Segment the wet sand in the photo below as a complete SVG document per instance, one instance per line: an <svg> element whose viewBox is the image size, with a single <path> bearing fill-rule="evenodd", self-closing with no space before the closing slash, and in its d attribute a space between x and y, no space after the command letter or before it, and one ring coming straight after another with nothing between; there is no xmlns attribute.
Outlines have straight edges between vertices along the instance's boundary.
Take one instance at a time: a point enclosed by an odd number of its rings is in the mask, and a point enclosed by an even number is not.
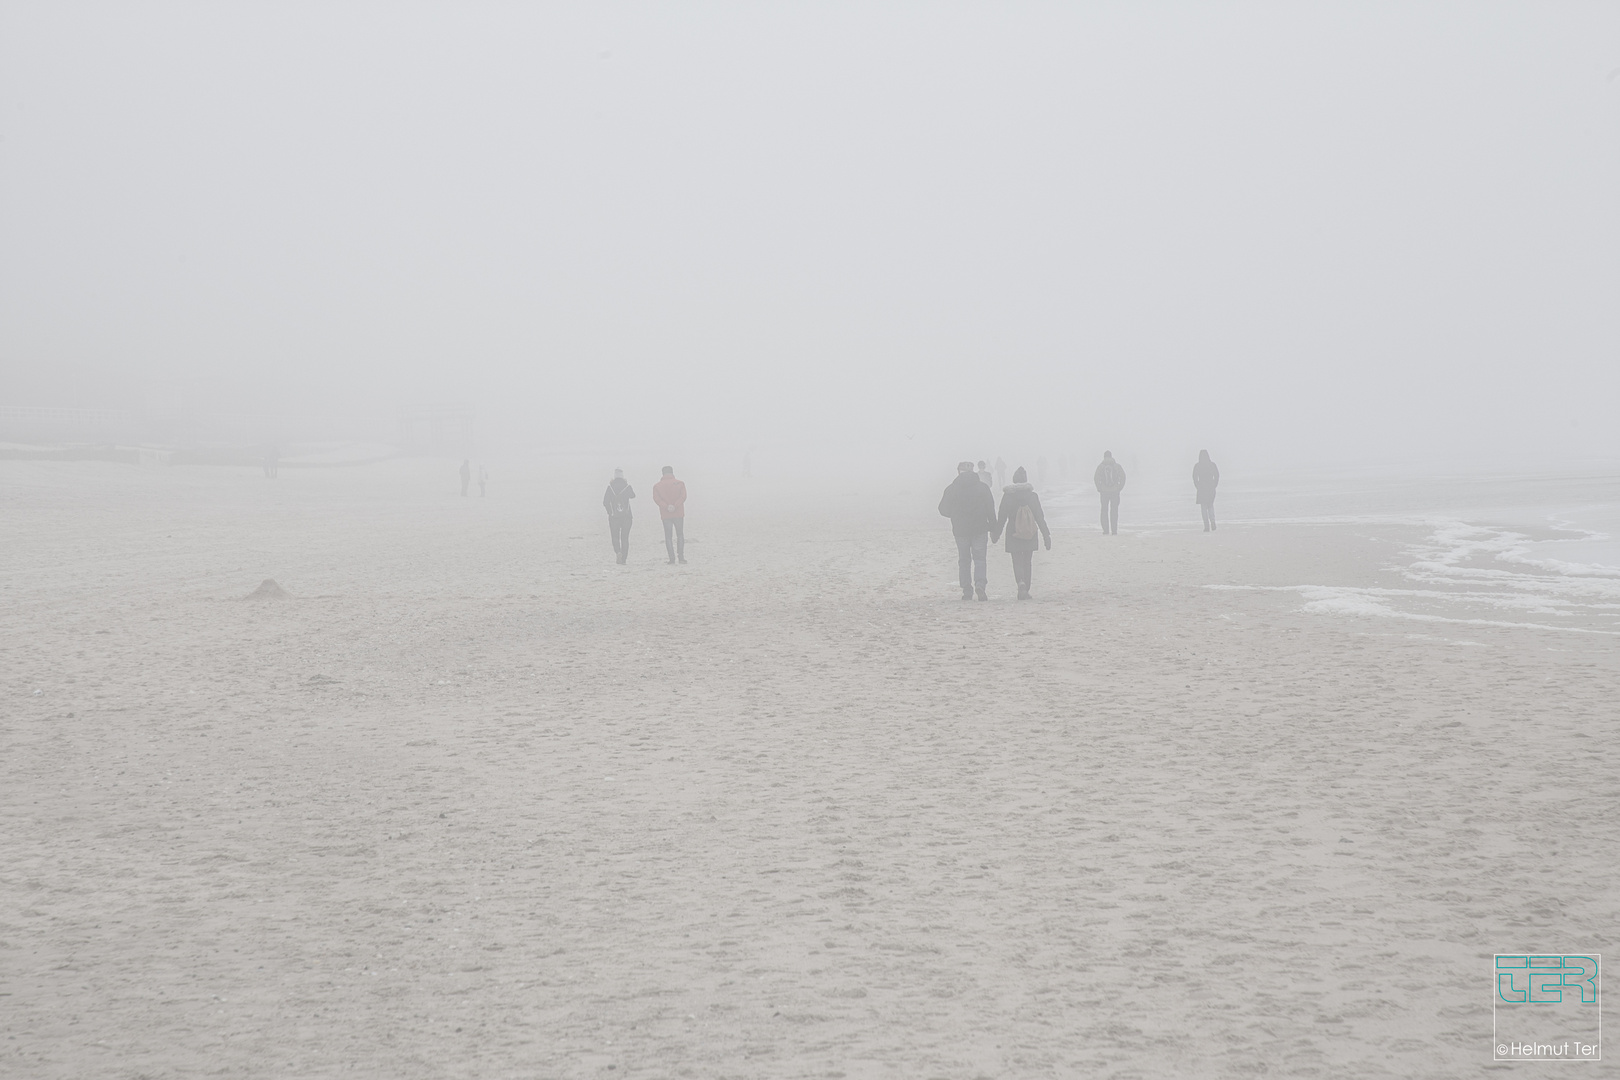
<svg viewBox="0 0 1620 1080"><path fill-rule="evenodd" d="M489 500L456 496L452 465L413 462L299 475L71 462L1 462L0 483L0 1075L22 1077L1001 1076L1473 1076L1489 1061L1493 952L1605 950L1617 920L1615 696L1620 656L1613 636L1307 613L1300 594L1207 585L1376 584L1417 529L1346 524L1235 524L1135 532L1063 527L1035 562L1035 600L1014 603L1008 556L993 549L990 604L957 600L954 549L932 493L804 498L693 489L688 566L665 566L657 523L642 495L629 567L614 565L595 482L544 490L498 473ZM267 577L291 598L242 601Z"/></svg>

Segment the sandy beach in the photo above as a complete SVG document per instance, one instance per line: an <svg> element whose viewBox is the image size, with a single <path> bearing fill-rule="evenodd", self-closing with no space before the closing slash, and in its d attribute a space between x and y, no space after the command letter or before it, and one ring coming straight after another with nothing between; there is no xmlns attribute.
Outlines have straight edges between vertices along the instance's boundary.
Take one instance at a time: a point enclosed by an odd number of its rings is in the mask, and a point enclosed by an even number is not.
<svg viewBox="0 0 1620 1080"><path fill-rule="evenodd" d="M991 549L991 603L960 602L949 525L933 512L938 490L865 494L692 484L687 566L665 565L653 507L639 504L630 565L614 565L596 479L498 471L489 499L459 498L445 462L402 461L345 469L285 468L275 482L248 470L7 461L0 473L0 1075L23 1078L250 1076L537 1077L1477 1076L1490 1062L1493 952L1609 952L1620 896L1614 726L1620 638L1601 592L1559 611L1485 577L1478 612L1402 605L1425 561L1467 573L1501 566L1489 546L1445 564L1436 526L1401 520L1259 517L1237 495L1219 533L1201 534L1189 500L1177 520L1100 535L1080 498L1035 560L1034 600L1015 603L1007 555ZM243 600L268 577L288 598Z"/></svg>

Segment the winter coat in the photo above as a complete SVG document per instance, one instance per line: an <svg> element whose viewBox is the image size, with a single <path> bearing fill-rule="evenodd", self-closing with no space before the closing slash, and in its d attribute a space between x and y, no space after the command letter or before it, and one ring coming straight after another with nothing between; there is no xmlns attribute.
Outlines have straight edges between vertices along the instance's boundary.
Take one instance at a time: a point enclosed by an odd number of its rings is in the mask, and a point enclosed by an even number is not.
<svg viewBox="0 0 1620 1080"><path fill-rule="evenodd" d="M992 532L992 540L996 540L1005 529L1006 534L1005 547L1006 552L1033 552L1040 545L1037 539L1022 540L1014 537L1012 526L1020 506L1028 505L1032 510L1041 538L1050 547L1050 535L1038 495L1030 483L1022 483L1005 486L998 519Z"/></svg>
<svg viewBox="0 0 1620 1080"><path fill-rule="evenodd" d="M995 522L995 501L991 489L972 472L958 473L956 478L945 490L939 505L939 514L951 518L954 535L974 537L990 532Z"/></svg>
<svg viewBox="0 0 1620 1080"><path fill-rule="evenodd" d="M603 504L610 517L630 518L631 514L630 500L636 497L633 489L625 479L616 476L609 484L604 495Z"/></svg>
<svg viewBox="0 0 1620 1080"><path fill-rule="evenodd" d="M686 486L683 482L672 476L664 476L655 485L651 494L659 508L661 520L667 520L684 518L684 506L687 496Z"/></svg>
<svg viewBox="0 0 1620 1080"><path fill-rule="evenodd" d="M1126 481L1126 473L1116 460L1105 459L1097 468L1094 474L1094 481L1096 488L1100 493L1111 494L1121 491Z"/></svg>
<svg viewBox="0 0 1620 1080"><path fill-rule="evenodd" d="M1213 504L1219 479L1219 470L1214 462L1206 458L1194 465L1192 476L1196 491L1195 502L1205 505Z"/></svg>

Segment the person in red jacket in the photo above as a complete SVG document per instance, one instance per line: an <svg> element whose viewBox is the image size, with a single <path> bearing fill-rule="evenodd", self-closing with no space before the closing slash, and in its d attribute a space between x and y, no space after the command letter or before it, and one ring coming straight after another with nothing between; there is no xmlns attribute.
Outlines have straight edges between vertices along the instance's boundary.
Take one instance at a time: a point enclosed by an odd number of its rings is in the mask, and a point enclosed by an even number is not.
<svg viewBox="0 0 1620 1080"><path fill-rule="evenodd" d="M672 466L663 466L661 479L653 486L652 494L662 520L669 563L686 563L684 556L684 506L687 496L685 483L675 478Z"/></svg>

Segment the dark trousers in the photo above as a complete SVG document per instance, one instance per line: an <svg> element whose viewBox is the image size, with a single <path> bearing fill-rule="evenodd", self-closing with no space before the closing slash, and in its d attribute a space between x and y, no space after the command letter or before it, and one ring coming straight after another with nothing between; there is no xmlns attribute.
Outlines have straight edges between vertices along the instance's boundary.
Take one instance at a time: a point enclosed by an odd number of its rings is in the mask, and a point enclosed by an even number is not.
<svg viewBox="0 0 1620 1080"><path fill-rule="evenodd" d="M1205 529L1207 531L1215 529L1215 519L1213 511L1213 499L1212 497L1207 501L1199 503Z"/></svg>
<svg viewBox="0 0 1620 1080"><path fill-rule="evenodd" d="M613 547L619 563L625 563L628 557L629 545L629 535L632 524L632 516L628 514L617 515L609 514L609 521Z"/></svg>
<svg viewBox="0 0 1620 1080"><path fill-rule="evenodd" d="M1117 522L1119 502L1119 493L1100 493L1101 507L1101 527L1105 534L1117 534Z"/></svg>
<svg viewBox="0 0 1620 1080"><path fill-rule="evenodd" d="M959 558L959 576L961 589L966 592L975 587L980 590L985 589L987 584L987 557L988 533L982 532L975 535L955 535Z"/></svg>
<svg viewBox="0 0 1620 1080"><path fill-rule="evenodd" d="M1031 585L1033 549L1028 551L1014 551L1010 553L1012 560L1015 579L1020 590L1027 592Z"/></svg>
<svg viewBox="0 0 1620 1080"><path fill-rule="evenodd" d="M669 558L673 561L678 556L684 558L684 517L669 519L664 519L663 524L666 547Z"/></svg>

